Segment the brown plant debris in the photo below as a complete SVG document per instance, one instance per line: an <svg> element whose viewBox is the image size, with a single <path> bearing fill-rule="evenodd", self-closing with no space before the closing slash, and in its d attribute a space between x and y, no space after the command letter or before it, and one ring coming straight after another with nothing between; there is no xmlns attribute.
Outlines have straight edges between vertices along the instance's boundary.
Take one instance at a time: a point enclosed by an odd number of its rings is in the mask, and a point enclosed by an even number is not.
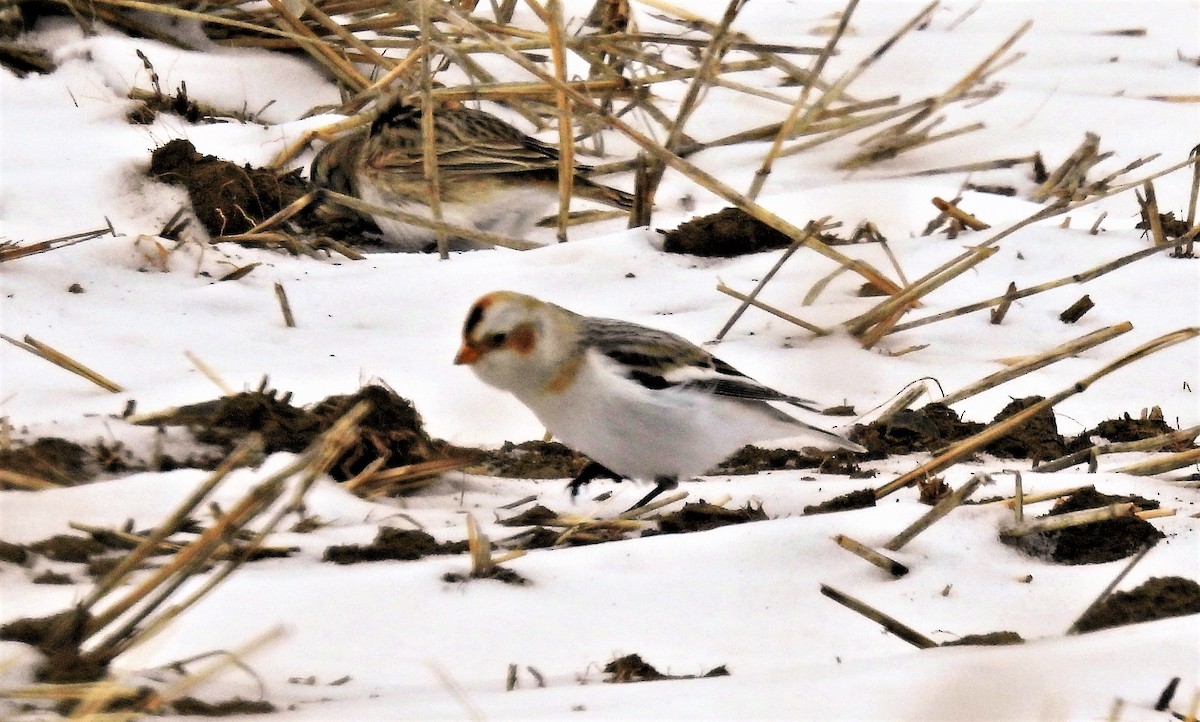
<svg viewBox="0 0 1200 722"><path fill-rule="evenodd" d="M1135 419L1127 413L1121 418L1102 421L1097 426L1082 433L1073 440L1066 449L1068 453L1089 448L1093 445L1092 437L1104 438L1109 443L1118 443L1138 441L1170 433L1175 430L1166 423L1161 416ZM1192 447L1191 443L1186 440L1164 447L1164 451L1183 451Z"/></svg>
<svg viewBox="0 0 1200 722"><path fill-rule="evenodd" d="M523 586L529 584L529 580L513 570L497 565L493 565L480 574L474 572L467 574L456 572L447 572L442 577L443 581L449 583L461 583L476 579L490 579L517 586Z"/></svg>
<svg viewBox="0 0 1200 722"><path fill-rule="evenodd" d="M1166 618L1200 613L1200 585L1196 581L1179 577L1154 577L1131 591L1117 591L1081 618L1074 627L1079 631L1084 632Z"/></svg>
<svg viewBox="0 0 1200 722"><path fill-rule="evenodd" d="M876 498L874 490L868 488L847 493L815 505L809 505L804 508L804 514L809 515L852 510L873 507L876 503Z"/></svg>
<svg viewBox="0 0 1200 722"><path fill-rule="evenodd" d="M59 485L73 485L89 480L97 471L88 463L89 455L86 449L78 444L57 437L45 437L36 440L26 446L0 450L0 470L10 471L44 480ZM10 484L0 481L0 489L15 488Z"/></svg>
<svg viewBox="0 0 1200 722"><path fill-rule="evenodd" d="M263 435L266 454L281 451L300 452L360 400L369 403L370 409L360 424L356 442L335 462L328 473L340 482L352 478L378 459L383 459L384 469L424 462L444 456L442 448L428 436L418 413L410 402L384 386L368 384L353 394L331 396L306 409L295 407L289 403L290 395L281 397L271 390L244 392L154 415L140 422L157 425L186 425L197 440L230 450L251 433Z"/></svg>
<svg viewBox="0 0 1200 722"><path fill-rule="evenodd" d="M399 529L391 527L380 527L374 541L367 545L340 545L328 547L323 556L324 561L340 564L348 564L389 560L398 560L411 561L430 555L449 554L459 554L467 551L468 546L466 541L441 543L424 531Z"/></svg>
<svg viewBox="0 0 1200 722"><path fill-rule="evenodd" d="M170 705L171 709L175 714L189 716L224 717L246 714L268 714L278 711L274 705L264 700L246 700L239 697L218 702L208 702L189 696L174 699Z"/></svg>
<svg viewBox="0 0 1200 722"><path fill-rule="evenodd" d="M1068 528L1013 537L1001 535L1002 541L1035 557L1068 565L1105 563L1129 557L1148 545L1154 544L1166 536L1149 522L1134 516L1126 516ZM1157 501L1134 495L1127 496L1102 494L1091 487L1085 487L1060 502L1046 515L1051 516L1107 506L1118 503L1134 503L1141 511L1160 507Z"/></svg>
<svg viewBox="0 0 1200 722"><path fill-rule="evenodd" d="M282 175L270 170L242 166L208 155L201 155L189 141L177 138L157 148L151 154L148 176L168 183L185 187L196 215L209 233L214 236L244 233L279 211L303 195L308 189L298 170Z"/></svg>
<svg viewBox="0 0 1200 722"><path fill-rule="evenodd" d="M719 666L700 675L671 675L660 672L654 667L645 661L637 654L630 654L610 661L602 671L610 676L605 681L609 683L626 683L665 680L672 679L690 679L729 676L729 670L723 665Z"/></svg>
<svg viewBox="0 0 1200 722"><path fill-rule="evenodd" d="M667 252L710 257L731 257L786 247L791 244L792 239L737 207L729 207L710 215L698 217L688 221L671 231L665 232L663 250Z"/></svg>
<svg viewBox="0 0 1200 722"><path fill-rule="evenodd" d="M54 561L74 563L88 563L91 557L109 551L108 547L92 538L72 535L56 535L47 539L29 544L27 548L32 551Z"/></svg>
<svg viewBox="0 0 1200 722"><path fill-rule="evenodd" d="M665 534L704 531L728 525L766 520L768 518L761 505L755 506L749 502L744 508L730 509L701 501L697 503L686 503L680 510L658 517L659 531Z"/></svg>
<svg viewBox="0 0 1200 722"><path fill-rule="evenodd" d="M989 633L965 635L955 640L942 643L940 646L998 646L1022 644L1026 641L1016 632L1010 631L1001 631Z"/></svg>

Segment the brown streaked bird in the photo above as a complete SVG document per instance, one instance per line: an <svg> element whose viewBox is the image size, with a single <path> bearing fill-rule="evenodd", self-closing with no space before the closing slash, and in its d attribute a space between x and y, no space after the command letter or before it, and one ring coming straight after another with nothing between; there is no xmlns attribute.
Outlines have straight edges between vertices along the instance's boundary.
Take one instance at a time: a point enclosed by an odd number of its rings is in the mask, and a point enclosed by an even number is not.
<svg viewBox="0 0 1200 722"><path fill-rule="evenodd" d="M492 114L465 107L439 107L434 114L442 220L450 224L522 238L558 199L559 150L526 134ZM341 137L322 149L312 164L311 177L315 185L348 194L374 204L432 218L425 177L420 107L396 100L382 110L367 131ZM433 230L379 215L373 217L389 243L407 251L429 250L434 242ZM632 195L591 181L579 175L588 168L577 164L573 184L573 195L624 209L632 208ZM453 239L452 249L479 247L465 239Z"/></svg>

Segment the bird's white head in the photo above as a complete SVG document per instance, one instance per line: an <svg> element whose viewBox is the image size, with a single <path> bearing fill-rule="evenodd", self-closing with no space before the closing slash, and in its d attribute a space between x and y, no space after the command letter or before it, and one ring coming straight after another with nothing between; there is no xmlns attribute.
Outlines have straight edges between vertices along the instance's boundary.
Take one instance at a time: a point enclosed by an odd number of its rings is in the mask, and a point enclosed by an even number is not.
<svg viewBox="0 0 1200 722"><path fill-rule="evenodd" d="M582 351L579 347L579 326L575 314L530 296L507 291L496 291L483 296L472 305L464 323L462 344L454 360L455 364L469 365L484 382L520 396L555 391L556 382L564 373L571 374L575 359L582 358Z"/></svg>

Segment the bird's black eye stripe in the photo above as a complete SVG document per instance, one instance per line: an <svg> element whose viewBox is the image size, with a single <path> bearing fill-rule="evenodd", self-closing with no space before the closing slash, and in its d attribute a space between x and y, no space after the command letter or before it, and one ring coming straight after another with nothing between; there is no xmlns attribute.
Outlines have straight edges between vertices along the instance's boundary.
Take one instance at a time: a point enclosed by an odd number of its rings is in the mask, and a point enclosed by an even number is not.
<svg viewBox="0 0 1200 722"><path fill-rule="evenodd" d="M464 325L464 335L469 336L482 320L483 310L477 304L471 308Z"/></svg>

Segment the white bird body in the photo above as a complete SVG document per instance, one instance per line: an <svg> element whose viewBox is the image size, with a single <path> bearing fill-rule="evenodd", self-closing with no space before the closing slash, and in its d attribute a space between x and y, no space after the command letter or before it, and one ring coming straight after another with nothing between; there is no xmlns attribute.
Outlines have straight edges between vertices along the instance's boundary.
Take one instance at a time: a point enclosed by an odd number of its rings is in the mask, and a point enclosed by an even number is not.
<svg viewBox="0 0 1200 722"><path fill-rule="evenodd" d="M703 473L748 443L786 439L821 447L866 451L859 445L797 419L772 405L779 402L813 410L806 400L783 394L754 381L695 345L674 334L621 321L583 316L525 295L502 291L485 295L473 305L463 329L464 342L454 362L470 365L483 382L515 394L561 442L590 457L601 468L583 472L571 488L600 474L655 481L659 487L638 505L684 478Z"/></svg>

